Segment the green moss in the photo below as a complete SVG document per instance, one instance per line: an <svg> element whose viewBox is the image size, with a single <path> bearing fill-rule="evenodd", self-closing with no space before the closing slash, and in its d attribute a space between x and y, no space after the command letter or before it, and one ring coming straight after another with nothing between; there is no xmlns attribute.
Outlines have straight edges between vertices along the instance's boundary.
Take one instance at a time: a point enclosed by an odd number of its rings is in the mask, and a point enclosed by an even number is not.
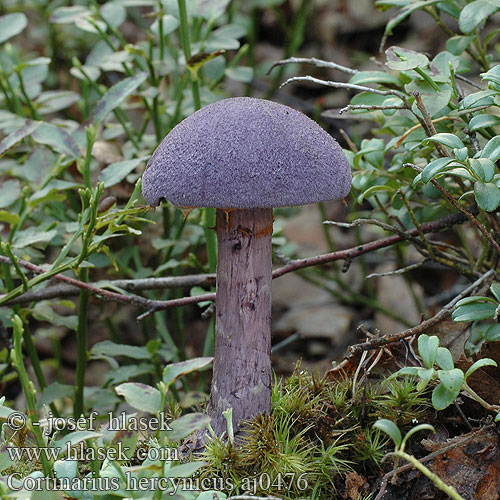
<svg viewBox="0 0 500 500"><path fill-rule="evenodd" d="M203 457L209 464L204 472L205 476L229 478L234 487L230 494L242 494L248 491L248 485L256 487L249 492L259 495L276 495L288 499L307 496L312 499L338 498L344 486L346 473L352 470L353 464L369 478L378 476L381 458L390 450L388 440L377 431L372 429L372 425L379 417L390 415L403 428L411 424L411 420L420 416L428 404L427 396L417 390L415 381L410 378L395 380L386 385L378 381L366 381L353 397L351 379L346 377L334 380L307 373L298 366L288 379L274 383L272 394L272 407L270 415L260 415L246 423L245 432L237 440L236 445L232 445L224 439L214 438L209 440Z"/></svg>

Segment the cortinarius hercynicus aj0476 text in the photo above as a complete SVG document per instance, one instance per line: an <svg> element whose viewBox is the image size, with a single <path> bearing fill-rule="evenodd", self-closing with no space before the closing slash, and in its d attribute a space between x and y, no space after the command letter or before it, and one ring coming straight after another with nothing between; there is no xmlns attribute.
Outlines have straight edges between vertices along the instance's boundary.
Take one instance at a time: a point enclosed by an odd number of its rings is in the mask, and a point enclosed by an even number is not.
<svg viewBox="0 0 500 500"><path fill-rule="evenodd" d="M212 416L212 424L218 435L226 428L222 412L231 406L235 425L241 420L269 411L271 395L271 303L273 207L301 205L346 197L350 190L351 176L349 164L337 142L312 120L292 108L266 100L245 97L225 99L202 108L176 126L166 137L154 153L143 176L143 194L149 204L157 206L163 198L180 207L217 207L218 255L216 285L216 339L214 369L208 413Z"/></svg>

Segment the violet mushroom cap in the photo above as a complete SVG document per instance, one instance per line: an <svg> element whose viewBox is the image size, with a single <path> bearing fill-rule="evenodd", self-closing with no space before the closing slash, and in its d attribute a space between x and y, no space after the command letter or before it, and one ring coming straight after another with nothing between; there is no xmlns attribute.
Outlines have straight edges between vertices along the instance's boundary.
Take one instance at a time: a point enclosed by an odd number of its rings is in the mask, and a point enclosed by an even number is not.
<svg viewBox="0 0 500 500"><path fill-rule="evenodd" d="M199 110L178 124L164 139L154 153L143 176L142 188L144 197L151 206L158 206L163 198L180 207L246 208L292 206L343 198L349 193L351 185L351 171L347 160L339 144L316 123L301 112L275 102L254 98L239 97L220 100Z"/></svg>

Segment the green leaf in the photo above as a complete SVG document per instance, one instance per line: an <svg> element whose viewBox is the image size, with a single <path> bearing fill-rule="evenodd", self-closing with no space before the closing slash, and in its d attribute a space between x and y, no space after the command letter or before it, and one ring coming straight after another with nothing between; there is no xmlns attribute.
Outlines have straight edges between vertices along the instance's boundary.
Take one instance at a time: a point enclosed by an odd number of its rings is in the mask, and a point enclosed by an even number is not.
<svg viewBox="0 0 500 500"><path fill-rule="evenodd" d="M354 95L350 102L351 104L355 105L380 106L384 105L388 98L387 96L380 95L369 92L361 92L361 93Z"/></svg>
<svg viewBox="0 0 500 500"><path fill-rule="evenodd" d="M216 496L218 500L226 500L228 496L224 493L219 491L211 490L206 490L204 491L203 491L197 496L195 500L214 500Z"/></svg>
<svg viewBox="0 0 500 500"><path fill-rule="evenodd" d="M210 422L211 418L207 415L203 413L189 413L169 423L169 427L173 430L165 431L165 435L169 441L178 441L188 436L194 432L206 428Z"/></svg>
<svg viewBox="0 0 500 500"><path fill-rule="evenodd" d="M202 17L207 20L218 19L223 15L230 0L200 0L196 6L196 14Z"/></svg>
<svg viewBox="0 0 500 500"><path fill-rule="evenodd" d="M49 19L49 23L62 24L69 24L73 23L79 19L88 16L86 15L91 15L91 11L86 8L87 7L76 5L78 6L60 7L55 9L52 13Z"/></svg>
<svg viewBox="0 0 500 500"><path fill-rule="evenodd" d="M11 133L0 142L0 157L9 149L13 147L23 139L31 134L40 126L41 122L36 122L27 120L23 126L17 130Z"/></svg>
<svg viewBox="0 0 500 500"><path fill-rule="evenodd" d="M374 185L369 188L359 195L357 199L358 203L361 204L364 199L370 197L375 194L379 192L391 192L391 193L395 191L395 188L391 186L383 185Z"/></svg>
<svg viewBox="0 0 500 500"><path fill-rule="evenodd" d="M47 231L46 230L42 230L36 227L30 227L25 230L23 230L16 232L13 242L13 248L25 248L25 247L41 243L47 243L51 241L56 236L57 232L55 229Z"/></svg>
<svg viewBox="0 0 500 500"><path fill-rule="evenodd" d="M101 122L108 114L116 108L133 92L145 81L148 75L147 72L140 72L133 76L125 79L116 84L107 91L97 104L92 119L92 123L97 124Z"/></svg>
<svg viewBox="0 0 500 500"><path fill-rule="evenodd" d="M402 442L402 436L400 431L396 424L390 420L386 419L379 419L373 424L373 428L380 430L386 434L392 439L398 449Z"/></svg>
<svg viewBox="0 0 500 500"><path fill-rule="evenodd" d="M465 147L464 143L455 135L450 133L439 133L423 140L422 143L427 144L430 142L435 142L453 148L460 149Z"/></svg>
<svg viewBox="0 0 500 500"><path fill-rule="evenodd" d="M78 472L78 460L57 460L54 464L54 472L57 478L61 478L62 477L72 479L76 477Z"/></svg>
<svg viewBox="0 0 500 500"><path fill-rule="evenodd" d="M205 49L206 52L211 52L222 49L227 50L237 50L240 46L239 39L246 35L246 30L243 26L236 24L227 24L215 30L209 35Z"/></svg>
<svg viewBox="0 0 500 500"><path fill-rule="evenodd" d="M496 282L495 282L491 284L490 289L491 292L499 302L500 300L500 283Z"/></svg>
<svg viewBox="0 0 500 500"><path fill-rule="evenodd" d="M495 172L495 165L490 159L486 158L479 158L475 159L470 159L469 162L470 166L482 182L490 182L494 178Z"/></svg>
<svg viewBox="0 0 500 500"><path fill-rule="evenodd" d="M483 367L488 366L492 366L497 367L497 363L492 359L488 358L481 358L471 365L468 369L465 374L466 379L473 373L477 370ZM496 325L496 326L500 326L500 325Z"/></svg>
<svg viewBox="0 0 500 500"><path fill-rule="evenodd" d="M67 446L72 447L83 441L91 439L95 439L103 435L100 433L88 430L84 430L82 431L76 431L72 432L56 441L53 446L54 448L59 449L61 455L66 450Z"/></svg>
<svg viewBox="0 0 500 500"><path fill-rule="evenodd" d="M489 327L484 334L485 340L490 341L499 341L500 339L500 324L496 324Z"/></svg>
<svg viewBox="0 0 500 500"><path fill-rule="evenodd" d="M434 389L432 395L432 403L435 409L442 410L448 407L455 400L458 395L459 391L450 391L441 383L436 387Z"/></svg>
<svg viewBox="0 0 500 500"><path fill-rule="evenodd" d="M499 206L500 202L500 189L494 184L489 182L485 183L478 181L474 185L474 195L480 209L490 212L494 211Z"/></svg>
<svg viewBox="0 0 500 500"><path fill-rule="evenodd" d="M239 39L245 36L247 31L245 27L239 24L226 24L214 30L211 34L217 37Z"/></svg>
<svg viewBox="0 0 500 500"><path fill-rule="evenodd" d="M68 397L72 397L74 394L74 387L70 385L62 384L58 382L54 382L44 389L41 397L38 403L38 407L43 407L44 405L48 405L59 399Z"/></svg>
<svg viewBox="0 0 500 500"><path fill-rule="evenodd" d="M418 350L424 364L428 368L432 368L436 360L437 350L439 346L439 338L436 336L429 336L426 334L421 334L418 339Z"/></svg>
<svg viewBox="0 0 500 500"><path fill-rule="evenodd" d="M133 382L128 383L124 383L116 387L115 388L116 393L124 398L133 408L150 413L155 414L162 410L161 405L161 393L155 388L145 384Z"/></svg>
<svg viewBox="0 0 500 500"><path fill-rule="evenodd" d="M456 303L456 307L458 307L462 306L466 304L481 302L489 302L496 305L496 301L493 299L489 297L483 296L471 296L460 300Z"/></svg>
<svg viewBox="0 0 500 500"><path fill-rule="evenodd" d="M0 472L2 472L9 467L15 463L11 460L7 450L7 443L3 443L0 447Z"/></svg>
<svg viewBox="0 0 500 500"><path fill-rule="evenodd" d="M468 151L467 147L465 147L458 149L454 148L453 151L453 152L455 156L458 161L464 162L467 160L468 156Z"/></svg>
<svg viewBox="0 0 500 500"><path fill-rule="evenodd" d="M459 104L459 110L468 109L480 106L488 106L494 104L494 98L497 94L497 92L490 90L483 90L468 95L461 100Z"/></svg>
<svg viewBox="0 0 500 500"><path fill-rule="evenodd" d="M452 392L456 392L460 391L465 379L463 371L457 368L449 370L438 370L437 374L440 380L447 389Z"/></svg>
<svg viewBox="0 0 500 500"><path fill-rule="evenodd" d="M499 91L500 81L500 65L497 64L484 73L481 73L482 80L485 80L489 82L495 90Z"/></svg>
<svg viewBox="0 0 500 500"><path fill-rule="evenodd" d="M119 183L129 174L145 161L145 158L141 158L137 159L127 160L111 164L101 171L99 178L99 181L104 183L104 187L106 188L110 187Z"/></svg>
<svg viewBox="0 0 500 500"><path fill-rule="evenodd" d="M406 6L402 9L386 24L385 35L392 35L393 29L397 26L413 12L419 9L435 4L439 3L444 0L433 0L427 1L423 0L425 1L409 2L405 1L401 3L404 4L411 4ZM376 1L377 6L382 5L389 4L392 6L400 3L399 2L390 1L390 2Z"/></svg>
<svg viewBox="0 0 500 500"><path fill-rule="evenodd" d="M106 374L105 381L106 385L114 385L122 383L139 376L151 373L153 370L153 365L149 363L137 363L139 364L134 364L118 367L108 371Z"/></svg>
<svg viewBox="0 0 500 500"><path fill-rule="evenodd" d="M434 377L435 371L433 368L429 368L419 367L417 369L417 374L422 380L429 381Z"/></svg>
<svg viewBox="0 0 500 500"><path fill-rule="evenodd" d="M55 312L55 311L51 306L52 304L48 301L39 301L34 307L32 311L33 315L37 320L42 321L48 322L55 326L63 326L67 328L72 330L76 330L78 322L78 319L76 315L61 315ZM70 305L73 307L73 304Z"/></svg>
<svg viewBox="0 0 500 500"><path fill-rule="evenodd" d="M213 361L213 357L198 357L185 361L177 363L170 364L166 366L163 372L163 382L168 386L181 377L189 373L200 370L205 368Z"/></svg>
<svg viewBox="0 0 500 500"><path fill-rule="evenodd" d="M58 179L54 179L47 184L44 188L40 190L35 192L29 199L30 205L34 206L44 201L51 200L58 200L65 199L65 195L61 192L75 188L81 186L75 182L66 181Z"/></svg>
<svg viewBox="0 0 500 500"><path fill-rule="evenodd" d="M30 492L30 500L64 500L65 498L61 492L56 491L52 489L48 489L46 485L42 483L39 489L34 489L36 490ZM30 476L36 474L36 472L30 474Z"/></svg>
<svg viewBox="0 0 500 500"><path fill-rule="evenodd" d="M489 159L495 163L500 157L500 136L496 136L488 141L481 152L480 157Z"/></svg>
<svg viewBox="0 0 500 500"><path fill-rule="evenodd" d="M413 376L418 375L418 367L404 367L399 370L391 375L389 378L395 378L396 376L403 375L411 375Z"/></svg>
<svg viewBox="0 0 500 500"><path fill-rule="evenodd" d="M401 83L399 79L395 76L387 72L381 71L359 71L350 78L349 83L358 85L377 84L386 85L390 85L399 86Z"/></svg>
<svg viewBox="0 0 500 500"><path fill-rule="evenodd" d="M475 115L470 121L469 124L469 131L475 131L483 128L496 126L500 124L500 117L495 115L485 114Z"/></svg>
<svg viewBox="0 0 500 500"><path fill-rule="evenodd" d="M479 25L494 13L498 11L500 8L485 0L476 0L466 5L461 11L458 22L460 30L465 34L468 34L475 30Z"/></svg>
<svg viewBox="0 0 500 500"><path fill-rule="evenodd" d="M35 141L41 144L44 144L49 146L57 152L76 159L80 158L80 151L76 143L70 134L63 128L45 122L33 131L32 136Z"/></svg>
<svg viewBox="0 0 500 500"><path fill-rule="evenodd" d="M446 50L454 55L458 56L462 54L469 46L474 38L473 36L455 36L448 39L446 43Z"/></svg>
<svg viewBox="0 0 500 500"><path fill-rule="evenodd" d="M441 113L448 105L452 96L452 89L450 85L446 83L438 83L440 91L437 91L426 82L418 80L412 80L409 84L405 85L405 89L409 94L416 90L420 92L422 100L427 111L431 117L434 117ZM412 111L419 116L423 116L418 108L417 108L415 100L412 105Z"/></svg>
<svg viewBox="0 0 500 500"><path fill-rule="evenodd" d="M475 321L493 318L496 308L494 304L487 302L477 302L460 306L455 309L452 314L452 318L454 321L461 322Z"/></svg>
<svg viewBox="0 0 500 500"><path fill-rule="evenodd" d="M248 66L238 66L233 68L227 68L225 71L225 75L229 78L233 80L248 83L252 81L254 74L254 69Z"/></svg>
<svg viewBox="0 0 500 500"><path fill-rule="evenodd" d="M18 224L20 220L20 216L18 214L14 213L4 210L0 210L0 221L5 222L11 226ZM1 192L1 187L0 190Z"/></svg>
<svg viewBox="0 0 500 500"><path fill-rule="evenodd" d="M385 65L394 70L404 71L420 67L424 67L428 65L429 61L425 55L412 50L394 46L387 49L385 52L387 59Z"/></svg>
<svg viewBox="0 0 500 500"><path fill-rule="evenodd" d="M451 370L454 368L454 364L453 359L451 353L448 349L443 347L439 347L437 351L436 359L436 363L441 369L446 370Z"/></svg>
<svg viewBox="0 0 500 500"><path fill-rule="evenodd" d="M15 202L19 198L21 194L21 186L19 180L9 180L7 181L3 181L0 187L0 208L5 208L9 206Z"/></svg>
<svg viewBox="0 0 500 500"><path fill-rule="evenodd" d="M22 32L27 25L28 21L26 15L20 12L8 14L0 17L0 43L2 43L14 36Z"/></svg>
<svg viewBox="0 0 500 500"><path fill-rule="evenodd" d="M168 15L163 15L162 19L163 29L163 36L167 35L171 33L177 29L179 25L179 20L175 17L171 15L167 14ZM151 26L150 30L154 35L159 36L159 22L157 18Z"/></svg>
<svg viewBox="0 0 500 500"><path fill-rule="evenodd" d="M177 478L190 477L195 473L201 468L206 466L208 464L205 462L195 461L193 462L189 462L179 465L174 466L167 469L164 473L163 477L168 478Z"/></svg>
<svg viewBox="0 0 500 500"><path fill-rule="evenodd" d="M383 168L384 152L384 147L385 145L382 139L373 138L371 139L363 139L361 143L361 147L359 151L355 154L354 159L354 164L358 166L362 158L376 168Z"/></svg>
<svg viewBox="0 0 500 500"><path fill-rule="evenodd" d="M121 25L126 19L126 10L123 5L119 2L115 1L110 1L103 5L100 9L100 14L106 21L110 26L117 27Z"/></svg>
<svg viewBox="0 0 500 500"><path fill-rule="evenodd" d="M74 103L80 101L81 96L75 92L69 91L45 91L40 94L36 101L39 106L39 112L42 114L52 113L67 108Z"/></svg>
<svg viewBox="0 0 500 500"><path fill-rule="evenodd" d="M421 178L424 183L427 183L437 175L447 170L449 165L455 161L451 158L439 158L432 161L426 166L422 172Z"/></svg>
<svg viewBox="0 0 500 500"><path fill-rule="evenodd" d="M0 405L0 419L6 419L8 418L10 414L15 412L16 411L12 409L2 405Z"/></svg>
<svg viewBox="0 0 500 500"><path fill-rule="evenodd" d="M95 344L90 351L90 355L91 359L98 359L104 356L109 356L113 357L120 356L124 356L136 359L150 359L151 356L145 347L135 346L123 344L118 344L111 341L107 340Z"/></svg>

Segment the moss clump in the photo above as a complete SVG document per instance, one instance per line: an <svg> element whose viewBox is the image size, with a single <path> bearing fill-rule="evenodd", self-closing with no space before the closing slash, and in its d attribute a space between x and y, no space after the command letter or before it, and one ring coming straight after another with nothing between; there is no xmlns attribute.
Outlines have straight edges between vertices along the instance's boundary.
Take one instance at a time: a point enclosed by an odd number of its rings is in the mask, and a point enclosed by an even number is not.
<svg viewBox="0 0 500 500"><path fill-rule="evenodd" d="M411 378L398 379L387 384L369 381L352 397L352 381L348 378L334 380L309 374L298 367L286 381L275 382L272 393L272 407L270 415L260 415L246 423L244 433L234 445L221 438L214 437L208 441L203 457L209 464L204 471L205 477L219 477L228 479L233 488L226 493L235 494L251 493L259 495L277 495L285 499L304 497L322 500L340 498L345 482L345 474L351 470L354 463L358 464L355 470L362 470L368 479L378 475L382 457L390 450L389 442L371 425L379 418L391 418L403 429L411 424L412 420L421 416L428 405L428 397L417 389L415 380Z"/></svg>

